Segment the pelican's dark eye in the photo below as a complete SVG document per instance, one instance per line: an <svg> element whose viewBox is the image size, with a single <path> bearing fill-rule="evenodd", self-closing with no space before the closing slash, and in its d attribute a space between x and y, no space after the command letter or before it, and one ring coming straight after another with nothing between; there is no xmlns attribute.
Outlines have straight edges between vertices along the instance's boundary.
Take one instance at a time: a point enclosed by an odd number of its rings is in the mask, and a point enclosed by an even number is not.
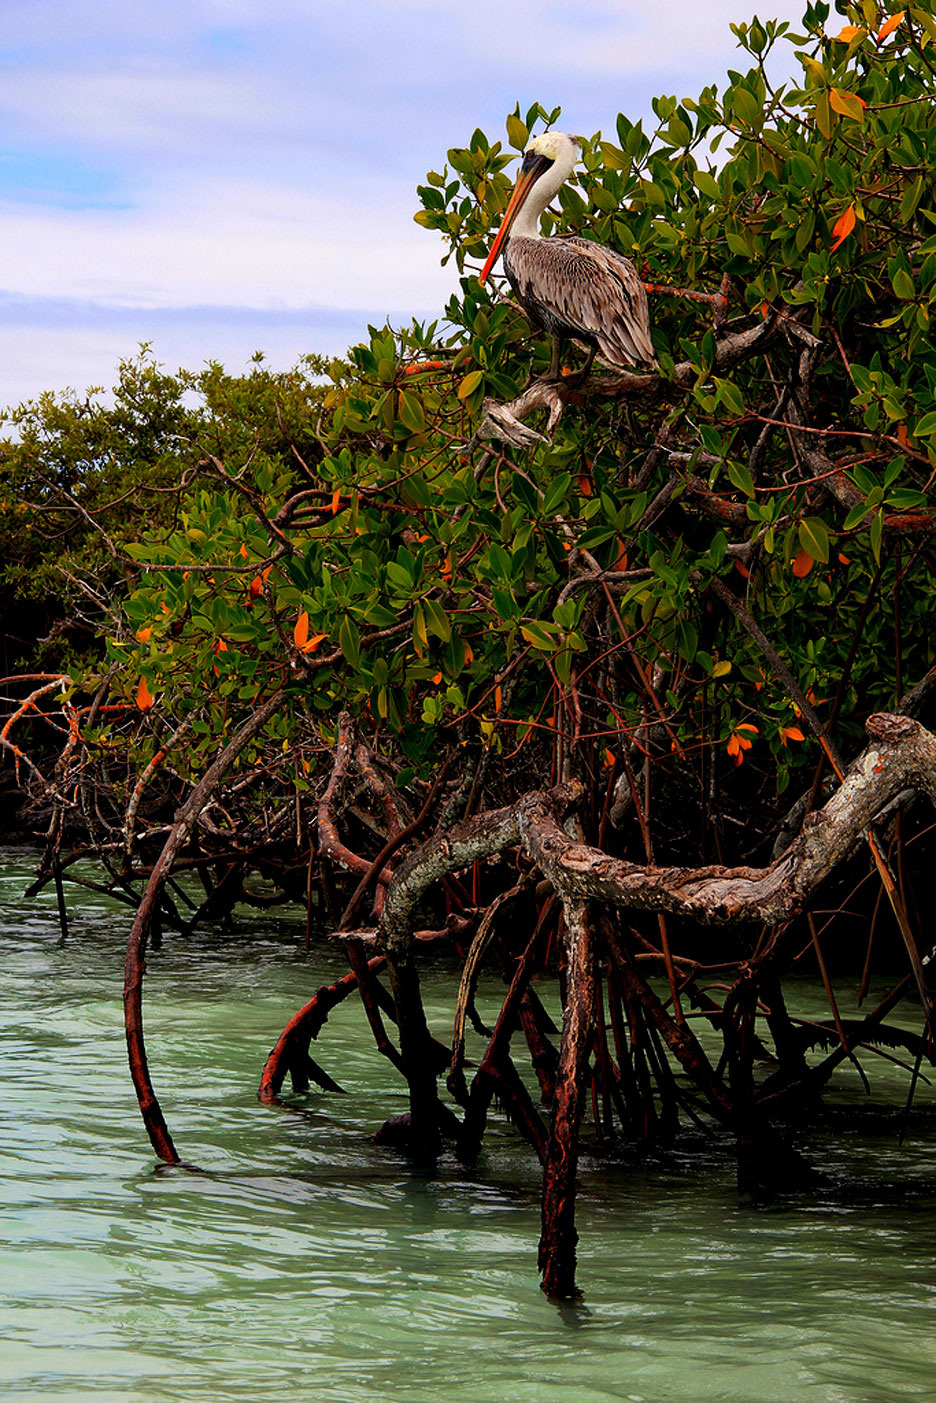
<svg viewBox="0 0 936 1403"><path fill-rule="evenodd" d="M531 148L525 152L521 169L521 174L527 174L535 170L540 174L554 164L554 159L547 156Z"/></svg>

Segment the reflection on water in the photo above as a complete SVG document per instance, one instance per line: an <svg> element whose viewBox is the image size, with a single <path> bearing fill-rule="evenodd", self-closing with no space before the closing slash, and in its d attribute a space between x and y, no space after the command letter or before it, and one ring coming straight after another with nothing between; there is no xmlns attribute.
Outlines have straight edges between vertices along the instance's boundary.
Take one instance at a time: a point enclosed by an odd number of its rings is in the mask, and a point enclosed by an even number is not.
<svg viewBox="0 0 936 1403"><path fill-rule="evenodd" d="M730 1160L714 1149L704 1159L616 1169L585 1160L579 1202L579 1263L587 1306L559 1312L539 1293L534 1261L539 1224L537 1165L496 1116L477 1180L450 1159L432 1176L414 1176L401 1156L372 1142L374 1128L406 1105L396 1074L372 1049L360 1007L351 1001L330 1015L316 1054L350 1094L312 1095L288 1110L259 1107L254 1094L264 1058L284 1022L317 984L343 970L340 951L303 952L300 930L267 922L185 941L171 935L149 962L144 1013L154 1078L179 1149L205 1172L155 1169L125 1067L120 992L126 909L72 896L72 936L60 941L53 897L25 904L25 855L9 852L0 873L2 1119L0 1123L0 1390L4 1399L139 1403L359 1403L393 1399L413 1403L599 1403L603 1400L861 1403L936 1396L936 1127L926 1111L902 1150L891 1133L870 1137L856 1087L844 1082L844 1108L810 1149L839 1183L827 1198L756 1209L737 1197ZM451 972L440 970L430 988L434 1029L444 1038L455 986ZM869 1065L882 1108L896 1102L905 1084L886 1063Z"/></svg>

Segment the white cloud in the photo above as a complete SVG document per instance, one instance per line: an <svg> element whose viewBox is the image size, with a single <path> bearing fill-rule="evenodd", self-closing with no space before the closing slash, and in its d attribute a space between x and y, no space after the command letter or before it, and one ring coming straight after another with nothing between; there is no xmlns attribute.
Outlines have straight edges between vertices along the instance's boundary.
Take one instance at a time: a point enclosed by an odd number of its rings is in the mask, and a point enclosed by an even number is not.
<svg viewBox="0 0 936 1403"><path fill-rule="evenodd" d="M315 304L340 309L384 307L399 314L404 308L441 306L456 285L454 269L441 270L435 253L441 246L414 224L408 204L384 210L352 205L286 188L220 180L207 180L165 193L150 209L69 211L11 206L6 212L0 258L0 287L17 295L91 300L108 306L173 307L195 304L295 308Z"/></svg>

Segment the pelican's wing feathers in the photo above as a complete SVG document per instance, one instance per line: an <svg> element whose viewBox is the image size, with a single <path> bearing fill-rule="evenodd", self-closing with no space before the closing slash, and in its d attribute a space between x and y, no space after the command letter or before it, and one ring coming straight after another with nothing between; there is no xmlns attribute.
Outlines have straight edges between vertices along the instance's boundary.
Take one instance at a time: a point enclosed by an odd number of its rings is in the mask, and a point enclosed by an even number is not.
<svg viewBox="0 0 936 1403"><path fill-rule="evenodd" d="M620 254L584 237L575 235L534 240L517 238L511 251L519 296L549 311L543 322L560 321L567 334L580 333L585 340L595 343L603 359L614 365L656 364L650 332L646 292L632 263Z"/></svg>

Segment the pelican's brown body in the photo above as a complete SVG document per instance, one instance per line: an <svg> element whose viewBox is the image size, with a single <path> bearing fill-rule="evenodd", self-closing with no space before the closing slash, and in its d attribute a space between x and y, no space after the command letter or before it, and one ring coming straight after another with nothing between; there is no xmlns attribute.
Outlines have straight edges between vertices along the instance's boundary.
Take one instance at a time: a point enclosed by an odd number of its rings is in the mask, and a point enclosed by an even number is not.
<svg viewBox="0 0 936 1403"><path fill-rule="evenodd" d="M533 139L526 153L518 182L481 276L483 282L502 248L505 271L517 297L533 323L545 329L554 340L550 375L558 375L560 342L570 337L590 347L586 373L596 352L613 367L656 365L645 290L631 261L607 247L578 235L544 238L538 233L539 216L572 171L580 146L578 139L555 131Z"/></svg>

